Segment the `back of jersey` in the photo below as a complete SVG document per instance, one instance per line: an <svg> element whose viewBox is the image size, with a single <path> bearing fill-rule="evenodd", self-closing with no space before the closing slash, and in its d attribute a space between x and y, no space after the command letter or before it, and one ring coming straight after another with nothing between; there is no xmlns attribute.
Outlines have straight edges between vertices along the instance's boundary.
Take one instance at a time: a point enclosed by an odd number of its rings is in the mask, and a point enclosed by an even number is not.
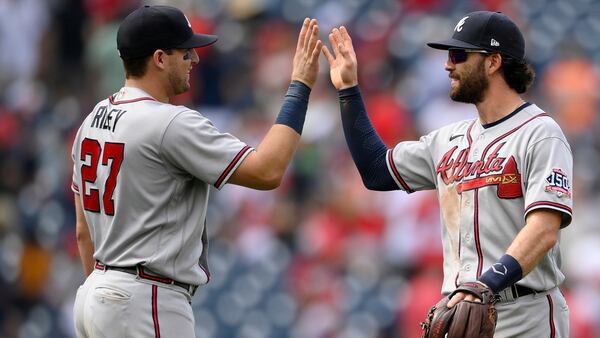
<svg viewBox="0 0 600 338"><path fill-rule="evenodd" d="M169 193L161 183L167 176L158 156L160 138L168 117L157 112L162 104L147 96L141 96L126 100L115 96L100 102L82 124L73 146L74 168L74 189L79 188L80 196L95 247L96 258L104 260L106 264L129 265L136 263L124 257L133 251L142 254L132 237L144 236L143 231L151 231L153 227L152 220L162 222L161 217L156 218L157 206L161 205L160 199Z"/></svg>
<svg viewBox="0 0 600 338"><path fill-rule="evenodd" d="M210 185L219 182L219 188L243 158L239 153L250 148L231 135L219 133L205 117L184 107L158 102L139 89L127 88L114 96L99 103L85 120L79 130L73 146L73 189L80 196L94 245L94 258L108 265L119 266L134 266L140 263L160 274L186 283L201 284L208 280L207 267L198 261L206 244L202 238ZM231 169L224 173L225 168Z"/></svg>

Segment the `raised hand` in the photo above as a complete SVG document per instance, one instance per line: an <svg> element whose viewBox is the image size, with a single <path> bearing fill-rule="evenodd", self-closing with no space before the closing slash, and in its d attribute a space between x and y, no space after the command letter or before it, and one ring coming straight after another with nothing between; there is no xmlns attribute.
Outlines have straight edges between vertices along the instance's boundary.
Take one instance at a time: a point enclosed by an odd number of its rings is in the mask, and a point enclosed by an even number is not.
<svg viewBox="0 0 600 338"><path fill-rule="evenodd" d="M333 56L325 45L322 49L330 66L330 74L331 80L335 88L339 90L352 87L358 84L357 69L357 58L353 47L351 38L348 33L347 29L343 25L339 29L335 27L329 35L329 39L334 53Z"/></svg>
<svg viewBox="0 0 600 338"><path fill-rule="evenodd" d="M316 19L312 19L306 18L303 23L299 36L296 51L293 62L292 80L296 80L301 82L311 88L316 81L319 69L319 57L323 44L318 38L319 30Z"/></svg>

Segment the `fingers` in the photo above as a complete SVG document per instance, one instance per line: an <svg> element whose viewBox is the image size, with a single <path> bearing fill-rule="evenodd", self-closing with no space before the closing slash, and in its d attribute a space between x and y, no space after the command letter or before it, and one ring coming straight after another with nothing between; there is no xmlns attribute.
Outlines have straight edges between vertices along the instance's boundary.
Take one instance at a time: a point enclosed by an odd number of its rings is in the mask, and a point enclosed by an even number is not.
<svg viewBox="0 0 600 338"><path fill-rule="evenodd" d="M451 308L464 299L466 295L460 291L453 296L447 304L447 308Z"/></svg>
<svg viewBox="0 0 600 338"><path fill-rule="evenodd" d="M341 26L339 32L340 30L340 35L344 46L347 51L351 50L352 48L352 40L345 26Z"/></svg>
<svg viewBox="0 0 600 338"><path fill-rule="evenodd" d="M353 51L352 41L349 34L348 33L347 29L343 26L341 26L339 30L340 42L341 47L339 48L342 55L347 61L351 61L352 57L351 51Z"/></svg>
<svg viewBox="0 0 600 338"><path fill-rule="evenodd" d="M473 295L469 294L465 296L464 300L469 301L476 301L480 302L481 300L477 297Z"/></svg>
<svg viewBox="0 0 600 338"><path fill-rule="evenodd" d="M335 62L335 58L334 57L331 53L327 47L328 46L323 46L322 49L322 51L326 58L329 64L331 65Z"/></svg>
<svg viewBox="0 0 600 338"><path fill-rule="evenodd" d="M314 50L313 48L311 58L313 63L318 62L318 59L320 54L323 47L323 44L321 40L318 40L316 44Z"/></svg>
<svg viewBox="0 0 600 338"><path fill-rule="evenodd" d="M311 19L308 26L307 30L307 34L309 35L305 41L303 46L305 50L310 50L314 45L318 39L318 34L319 30L318 29L317 20L315 19Z"/></svg>
<svg viewBox="0 0 600 338"><path fill-rule="evenodd" d="M319 28L316 19L312 19L306 18L303 23L298 41L296 52L293 59L292 80L298 80L310 87L315 83L319 69L319 62L318 58L323 45L319 38Z"/></svg>
<svg viewBox="0 0 600 338"><path fill-rule="evenodd" d="M297 47L297 52L303 51L313 58L314 50L318 48L318 53L320 53L322 43L319 39L319 28L316 19L305 18L301 30L298 40Z"/></svg>
<svg viewBox="0 0 600 338"><path fill-rule="evenodd" d="M308 40L307 41L307 45L305 49L308 51L312 51L319 40L319 35L318 37L319 31L319 27L318 27L316 19L312 19L310 23L310 35Z"/></svg>
<svg viewBox="0 0 600 338"><path fill-rule="evenodd" d="M334 28L329 35L329 40L331 44L335 57L339 57L340 55L346 59L346 60L350 60L352 57L353 46L352 45L352 40L347 30L344 26L340 26L340 28Z"/></svg>
<svg viewBox="0 0 600 338"><path fill-rule="evenodd" d="M342 26L338 28L333 28L328 37L331 45L332 53L327 47L323 47L322 50L330 66L330 76L333 84L338 90L351 87L358 84L357 69L357 62L356 58L350 37L346 28Z"/></svg>
<svg viewBox="0 0 600 338"><path fill-rule="evenodd" d="M334 58L341 54L346 54L345 58L352 48L352 40L345 26L341 26L340 28L334 28L328 36L333 52ZM304 18L303 24L298 41L297 49L303 48L306 50L312 50L319 40L318 37L319 30L316 19ZM330 57L332 54L327 51L323 50L324 53L329 53Z"/></svg>
<svg viewBox="0 0 600 338"><path fill-rule="evenodd" d="M351 61L351 55L349 50L344 44L340 43L338 47L340 55L347 61Z"/></svg>
<svg viewBox="0 0 600 338"><path fill-rule="evenodd" d="M340 53L339 46L340 36L338 28L334 28L329 35L329 40L333 50L335 57L337 57Z"/></svg>
<svg viewBox="0 0 600 338"><path fill-rule="evenodd" d="M455 305L461 301L471 301L475 302L479 301L480 302L481 300L475 296L471 294L467 294L462 292L457 292L451 299L448 303L446 307L451 308Z"/></svg>
<svg viewBox="0 0 600 338"><path fill-rule="evenodd" d="M339 30L341 34L342 39L347 42L352 43L352 40L345 26L341 26Z"/></svg>
<svg viewBox="0 0 600 338"><path fill-rule="evenodd" d="M305 18L302 25L297 44L297 50L298 50L304 47L306 36L309 26L310 22L309 18Z"/></svg>
<svg viewBox="0 0 600 338"><path fill-rule="evenodd" d="M320 53L322 48L322 43L319 39L319 28L317 24L317 19L312 19L309 26L310 32L310 36L307 41L307 45L306 50L312 63L317 62Z"/></svg>

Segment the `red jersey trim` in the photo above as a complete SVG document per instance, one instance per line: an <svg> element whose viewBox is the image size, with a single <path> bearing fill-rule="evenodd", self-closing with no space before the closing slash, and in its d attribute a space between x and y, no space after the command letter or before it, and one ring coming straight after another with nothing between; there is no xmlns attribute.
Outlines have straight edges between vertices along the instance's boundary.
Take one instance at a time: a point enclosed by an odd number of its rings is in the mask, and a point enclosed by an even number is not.
<svg viewBox="0 0 600 338"><path fill-rule="evenodd" d="M253 148L247 145L241 149L228 166L223 172L216 182L214 183L215 188L220 189L225 179L236 166L237 164L240 160L246 153L247 152Z"/></svg>
<svg viewBox="0 0 600 338"><path fill-rule="evenodd" d="M547 113L541 113L530 118L521 124L511 130L500 136L494 140L486 146L481 157L481 158L485 158L487 152L491 147L504 138L515 132L528 123L535 119L540 117L549 116Z"/></svg>
<svg viewBox="0 0 600 338"><path fill-rule="evenodd" d="M469 127L466 134L467 134L468 146L469 150L471 148L472 144L472 142L471 131L475 123L475 121L473 121L473 122Z"/></svg>
<svg viewBox="0 0 600 338"><path fill-rule="evenodd" d="M538 201L540 202L535 202L526 207L525 212L526 213L534 209L545 207L550 207L554 209L558 209L571 215L573 210L569 207L565 205L559 203L547 201Z"/></svg>
<svg viewBox="0 0 600 338"><path fill-rule="evenodd" d="M554 308L552 299L550 295L547 295L546 297L548 301L549 305L549 319L550 333L550 337L553 338L555 337L556 333L555 325L553 316L553 312Z"/></svg>
<svg viewBox="0 0 600 338"><path fill-rule="evenodd" d="M140 278L150 280L167 284L173 284L174 280L171 279L166 277L162 277L150 275L146 273L145 272L143 266L139 265L138 266L138 274Z"/></svg>
<svg viewBox="0 0 600 338"><path fill-rule="evenodd" d="M408 185L401 176L397 168L394 163L393 158L393 150L388 150L388 162L393 174L398 182L399 182L401 186L406 192L410 193L415 192Z"/></svg>
<svg viewBox="0 0 600 338"><path fill-rule="evenodd" d="M209 271L202 266L200 264L199 266L203 271L207 277L207 281L206 284L208 284L209 283L211 279L211 275L210 271Z"/></svg>
<svg viewBox="0 0 600 338"><path fill-rule="evenodd" d="M111 104L114 105L124 104L131 103L148 100L153 101L157 101L157 100L151 97L143 97L127 100L115 101L114 97L113 96L109 96L108 99Z"/></svg>
<svg viewBox="0 0 600 338"><path fill-rule="evenodd" d="M476 276L478 280L482 272L483 262L483 256L481 246L481 242L479 234L479 212L478 193L478 189L475 189L474 194L474 222L475 244L478 257L478 262Z"/></svg>
<svg viewBox="0 0 600 338"><path fill-rule="evenodd" d="M156 285L152 285L152 300L151 298L152 306L152 316L154 325L155 337L157 338L161 338L158 316L157 294L158 287Z"/></svg>

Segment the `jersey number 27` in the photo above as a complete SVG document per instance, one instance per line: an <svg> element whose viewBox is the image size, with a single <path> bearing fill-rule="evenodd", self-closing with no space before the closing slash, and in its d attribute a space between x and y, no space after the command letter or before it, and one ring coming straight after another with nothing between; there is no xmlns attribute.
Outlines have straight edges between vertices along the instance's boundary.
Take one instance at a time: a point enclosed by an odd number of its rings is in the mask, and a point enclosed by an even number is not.
<svg viewBox="0 0 600 338"><path fill-rule="evenodd" d="M123 159L124 147L124 143L105 143L104 150L98 141L94 139L85 138L82 142L81 147L80 160L85 161L87 156L91 157L90 165L82 165L81 170L81 176L82 184L81 191L83 195L83 206L85 210L93 212L100 212L99 189L90 188L87 195L86 184L89 183L94 184L97 179L97 173L100 157L102 166L108 166L110 158L110 170L104 185L102 196L105 215L114 215L114 204L113 195L117 182L116 178L120 170Z"/></svg>

